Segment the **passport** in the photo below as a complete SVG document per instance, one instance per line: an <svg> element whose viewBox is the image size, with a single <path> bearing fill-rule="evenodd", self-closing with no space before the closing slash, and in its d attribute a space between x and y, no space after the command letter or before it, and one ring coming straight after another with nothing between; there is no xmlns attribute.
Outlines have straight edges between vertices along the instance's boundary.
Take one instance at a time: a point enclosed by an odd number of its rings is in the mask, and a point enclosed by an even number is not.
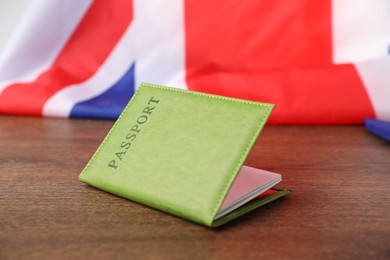
<svg viewBox="0 0 390 260"><path fill-rule="evenodd" d="M291 189L279 189L274 186L281 181L281 175L243 165L245 160L264 126L275 105L230 98L162 86L146 83L142 83L95 153L79 176L80 181L105 191L185 219L210 227L217 227L291 192Z"/></svg>

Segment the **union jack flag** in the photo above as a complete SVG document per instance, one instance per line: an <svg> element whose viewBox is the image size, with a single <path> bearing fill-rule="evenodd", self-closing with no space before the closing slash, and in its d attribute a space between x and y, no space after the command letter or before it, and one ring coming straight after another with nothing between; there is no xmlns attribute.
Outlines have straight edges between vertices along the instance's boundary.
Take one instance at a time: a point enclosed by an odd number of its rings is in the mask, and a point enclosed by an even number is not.
<svg viewBox="0 0 390 260"><path fill-rule="evenodd" d="M219 1L197 0L115 0L111 1L99 0L37 0L30 3L23 17L0 57L0 113L5 114L83 118L117 118L141 82L145 82L233 97L277 104L269 123L306 124L331 124L362 123L367 116L390 121L390 58L389 54L390 38L390 2L386 0L317 0L272 0L229 0Z"/></svg>

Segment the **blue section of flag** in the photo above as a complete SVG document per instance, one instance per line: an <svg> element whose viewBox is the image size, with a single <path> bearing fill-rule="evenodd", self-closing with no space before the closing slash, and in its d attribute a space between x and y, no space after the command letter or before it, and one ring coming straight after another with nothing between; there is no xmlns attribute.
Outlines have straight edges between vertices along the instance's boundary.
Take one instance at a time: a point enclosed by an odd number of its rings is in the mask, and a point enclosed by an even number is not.
<svg viewBox="0 0 390 260"><path fill-rule="evenodd" d="M365 125L368 131L390 142L390 122L386 122L384 121L367 118L365 121Z"/></svg>
<svg viewBox="0 0 390 260"><path fill-rule="evenodd" d="M98 96L82 102L78 103L73 107L69 117L76 118L84 118L107 119L117 119L131 98L134 93L135 89L135 82L134 78L135 64L132 64L130 68L126 72L116 83L103 93Z"/></svg>

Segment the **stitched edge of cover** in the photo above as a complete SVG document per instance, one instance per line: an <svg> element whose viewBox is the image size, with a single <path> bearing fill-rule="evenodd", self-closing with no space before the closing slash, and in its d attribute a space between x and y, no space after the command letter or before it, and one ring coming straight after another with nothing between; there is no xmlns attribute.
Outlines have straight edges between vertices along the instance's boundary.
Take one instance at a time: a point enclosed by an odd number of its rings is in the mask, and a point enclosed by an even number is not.
<svg viewBox="0 0 390 260"><path fill-rule="evenodd" d="M273 104L259 102L246 100L239 99L210 94L188 90L180 89L159 85L157 85L149 83L141 83L139 89L143 86L147 86L165 90L173 91L182 93L206 97L208 98L212 98L235 102L242 103L259 106L271 107Z"/></svg>
<svg viewBox="0 0 390 260"><path fill-rule="evenodd" d="M258 208L259 207L267 204L271 202L292 192L292 190L290 189L283 189L273 188L272 189L278 191L274 194L272 194L253 202L248 204L246 204L234 211L228 214L213 222L212 227L218 227L227 223L253 210Z"/></svg>
<svg viewBox="0 0 390 260"><path fill-rule="evenodd" d="M198 92L194 92L186 90L178 89L156 85L148 83L141 83L140 86L145 85L156 88L161 89L179 92L181 93L218 99L228 101L246 104L265 107L267 110L262 117L260 121L248 143L245 149L240 158L233 169L229 177L227 182L224 187L222 192L217 200L216 205L214 206L210 216L210 220L208 220L209 225L212 225L215 217L216 216L221 204L227 193L231 185L239 170L242 166L254 143L265 124L271 109L272 109L273 105L264 103L243 100L208 94Z"/></svg>

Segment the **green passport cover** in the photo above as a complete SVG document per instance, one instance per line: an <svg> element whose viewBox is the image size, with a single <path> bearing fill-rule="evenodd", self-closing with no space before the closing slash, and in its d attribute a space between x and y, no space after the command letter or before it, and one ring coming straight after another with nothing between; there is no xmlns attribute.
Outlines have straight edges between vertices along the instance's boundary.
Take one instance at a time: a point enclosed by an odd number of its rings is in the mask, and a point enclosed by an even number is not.
<svg viewBox="0 0 390 260"><path fill-rule="evenodd" d="M275 105L248 101L142 83L104 140L79 177L80 181L114 194L186 219L208 226L219 226L258 207L287 194L291 190L278 190L271 195L253 200L221 218L215 219L222 202L270 114Z"/></svg>

